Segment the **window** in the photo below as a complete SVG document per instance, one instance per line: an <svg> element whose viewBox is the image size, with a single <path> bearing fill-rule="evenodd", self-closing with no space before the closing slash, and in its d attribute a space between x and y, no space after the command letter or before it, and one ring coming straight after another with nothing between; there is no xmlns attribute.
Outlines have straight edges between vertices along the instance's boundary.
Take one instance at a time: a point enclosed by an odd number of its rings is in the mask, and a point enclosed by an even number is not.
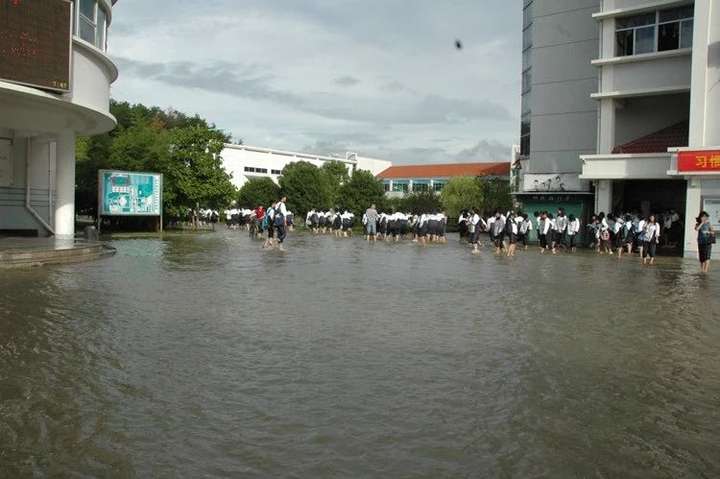
<svg viewBox="0 0 720 479"><path fill-rule="evenodd" d="M521 148L520 155L525 157L529 156L530 152L530 133L531 129L530 116L529 115L522 117L521 124Z"/></svg>
<svg viewBox="0 0 720 479"><path fill-rule="evenodd" d="M528 69L522 73L522 94L526 93L530 91L531 87L532 78L531 69Z"/></svg>
<svg viewBox="0 0 720 479"><path fill-rule="evenodd" d="M244 171L247 172L254 172L257 170L253 167L244 167Z"/></svg>
<svg viewBox="0 0 720 479"><path fill-rule="evenodd" d="M430 191L430 180L413 180L413 192L426 192Z"/></svg>
<svg viewBox="0 0 720 479"><path fill-rule="evenodd" d="M394 180L392 186L392 191L395 192L407 193L409 188L409 181L407 180Z"/></svg>
<svg viewBox="0 0 720 479"><path fill-rule="evenodd" d="M106 51L107 29L107 14L100 6L96 0L75 0L76 10L76 15L74 19L74 34L83 40L93 45L102 51Z"/></svg>
<svg viewBox="0 0 720 479"><path fill-rule="evenodd" d="M521 102L521 114L524 116L529 115L531 110L530 99L531 101L531 95L530 93L526 93L522 95Z"/></svg>
<svg viewBox="0 0 720 479"><path fill-rule="evenodd" d="M693 6L685 6L629 17L616 19L616 56L625 56L662 51L675 50L681 48L692 48L692 43L694 10Z"/></svg>
<svg viewBox="0 0 720 479"><path fill-rule="evenodd" d="M433 191L437 192L441 192L446 184L446 181L442 180L434 180L433 183Z"/></svg>
<svg viewBox="0 0 720 479"><path fill-rule="evenodd" d="M254 170L258 173L260 173L267 174L268 170L269 169L263 168L257 168Z"/></svg>
<svg viewBox="0 0 720 479"><path fill-rule="evenodd" d="M385 180L383 183L385 192L389 192L390 190L390 182L389 180Z"/></svg>
<svg viewBox="0 0 720 479"><path fill-rule="evenodd" d="M282 173L282 171L280 170L272 169L271 172L271 174L276 175L281 175Z"/></svg>
<svg viewBox="0 0 720 479"><path fill-rule="evenodd" d="M524 6L523 13L523 29L527 28L533 21L533 5L532 1L528 3Z"/></svg>
<svg viewBox="0 0 720 479"><path fill-rule="evenodd" d="M523 31L523 51L529 49L527 48L531 48L533 44L532 39L533 27L531 23L528 28Z"/></svg>

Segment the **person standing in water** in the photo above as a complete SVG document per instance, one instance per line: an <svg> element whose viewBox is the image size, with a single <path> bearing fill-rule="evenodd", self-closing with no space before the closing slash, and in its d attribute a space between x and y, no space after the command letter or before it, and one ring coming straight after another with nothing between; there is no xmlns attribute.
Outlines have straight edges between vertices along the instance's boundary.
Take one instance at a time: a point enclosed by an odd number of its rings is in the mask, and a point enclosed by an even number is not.
<svg viewBox="0 0 720 479"><path fill-rule="evenodd" d="M275 228L278 245L278 250L284 251L283 244L287 234L287 218L288 212L285 204L286 200L286 197L282 197L274 207L275 212L273 220L273 224Z"/></svg>
<svg viewBox="0 0 720 479"><path fill-rule="evenodd" d="M643 265L648 264L648 259L651 266L654 262L658 240L660 235L660 225L657 223L655 215L650 215L646 223L643 235L642 263Z"/></svg>
<svg viewBox="0 0 720 479"><path fill-rule="evenodd" d="M696 220L696 225L694 230L698 232L697 243L698 241L699 260L701 264L701 273L708 273L711 259L712 246L715 242L716 238L716 233L710 223L709 213L702 211Z"/></svg>

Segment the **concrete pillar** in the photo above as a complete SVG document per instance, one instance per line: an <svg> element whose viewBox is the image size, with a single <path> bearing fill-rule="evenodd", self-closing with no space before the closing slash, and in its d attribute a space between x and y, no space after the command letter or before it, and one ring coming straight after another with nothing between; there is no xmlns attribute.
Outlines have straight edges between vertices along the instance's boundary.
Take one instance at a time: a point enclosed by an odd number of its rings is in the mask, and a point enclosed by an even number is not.
<svg viewBox="0 0 720 479"><path fill-rule="evenodd" d="M56 147L56 195L57 197L54 216L55 236L59 239L70 239L74 237L75 229L75 136L73 131L64 131L57 136Z"/></svg>
<svg viewBox="0 0 720 479"><path fill-rule="evenodd" d="M597 183L595 195L595 213L605 212L606 215L612 212L613 186L613 180L599 180Z"/></svg>
<svg viewBox="0 0 720 479"><path fill-rule="evenodd" d="M720 146L720 117L717 112L720 108L720 57L720 3L716 0L695 0L695 11L692 65L690 122L690 138L689 147L695 148Z"/></svg>
<svg viewBox="0 0 720 479"><path fill-rule="evenodd" d="M598 154L611 154L615 146L616 112L616 107L615 100L611 98L605 98L600 101L600 119L598 145Z"/></svg>
<svg viewBox="0 0 720 479"><path fill-rule="evenodd" d="M697 257L697 234L694 229L695 225L695 218L701 210L702 192L702 183L700 178L691 178L687 180L686 203L686 211L684 241L683 251L684 257L692 258Z"/></svg>

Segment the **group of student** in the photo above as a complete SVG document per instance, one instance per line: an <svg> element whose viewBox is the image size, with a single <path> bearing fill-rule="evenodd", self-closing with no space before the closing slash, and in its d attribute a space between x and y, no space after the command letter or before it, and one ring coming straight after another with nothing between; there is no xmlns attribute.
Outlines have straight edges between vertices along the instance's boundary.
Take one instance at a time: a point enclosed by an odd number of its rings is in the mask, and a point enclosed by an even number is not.
<svg viewBox="0 0 720 479"><path fill-rule="evenodd" d="M480 234L487 231L498 255L504 252L508 256L514 256L519 244L527 250L531 231L535 231L541 255L547 252L555 254L562 250L575 253L582 233L582 228L580 219L560 208L555 215L546 211L535 212L532 220L527 213L510 211L504 214L498 210L486 220L473 209L463 211L459 218L459 228L461 236L467 236L473 247L473 253L479 253L480 241ZM650 215L646 218L638 214L610 215L600 213L591 217L590 223L586 225L588 245L599 253L613 255L615 251L620 258L623 253L630 254L637 250L644 264L653 264L663 228L655 215ZM679 215L670 211L662 224L667 231L676 231L680 220Z"/></svg>
<svg viewBox="0 0 720 479"><path fill-rule="evenodd" d="M396 242L405 239L412 239L412 241L424 244L429 243L446 243L447 216L438 210L428 213L414 214L395 211L388 213L379 213L374 204L364 212L362 220L365 232L365 237L367 241L383 240Z"/></svg>
<svg viewBox="0 0 720 479"><path fill-rule="evenodd" d="M270 249L276 248L283 250L283 244L289 231L294 230L294 214L286 208L286 198L283 197L266 208L262 205L258 205L255 209L251 210L246 208L226 210L226 217L227 227L231 229L243 229L250 232L250 237L264 239L263 248Z"/></svg>
<svg viewBox="0 0 720 479"><path fill-rule="evenodd" d="M314 234L324 234L331 233L338 237L352 237L352 229L355 225L355 215L347 210L344 210L341 214L340 210L331 209L327 211L312 208L306 215L305 224Z"/></svg>

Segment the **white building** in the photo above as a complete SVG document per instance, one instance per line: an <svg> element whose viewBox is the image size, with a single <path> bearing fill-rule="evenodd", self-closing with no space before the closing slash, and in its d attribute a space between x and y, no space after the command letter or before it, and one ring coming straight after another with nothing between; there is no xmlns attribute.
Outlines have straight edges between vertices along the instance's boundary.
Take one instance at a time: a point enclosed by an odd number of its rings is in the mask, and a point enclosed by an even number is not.
<svg viewBox="0 0 720 479"><path fill-rule="evenodd" d="M0 46L0 233L37 232L38 236L53 235L59 238L74 237L75 143L76 135L94 135L109 131L117 124L109 109L110 86L118 76L117 68L106 54L107 31L112 19L112 8L116 0L57 0L42 2L18 2L4 2L8 21L0 25L0 37L12 47Z"/></svg>
<svg viewBox="0 0 720 479"><path fill-rule="evenodd" d="M249 179L268 177L277 183L284 167L291 163L299 161L306 161L318 167L329 161L339 161L346 164L350 174L357 170L366 170L376 175L390 167L393 164L389 161L359 156L358 154L348 152L344 158L318 155L265 148L244 145L226 144L221 156L225 170L232 175L232 182L238 188L242 187Z"/></svg>
<svg viewBox="0 0 720 479"><path fill-rule="evenodd" d="M591 15L600 25L599 55L591 63L599 70L599 89L590 96L598 103L598 145L595 154L582 155L582 178L595 184L595 211L620 211L632 208L647 214L673 209L685 214L684 255L693 257L697 250L694 219L701 210L720 203L720 173L720 37L720 2L716 0L603 0L600 10ZM677 151L684 151L693 163L677 165ZM713 211L716 227L720 222L717 211Z"/></svg>

